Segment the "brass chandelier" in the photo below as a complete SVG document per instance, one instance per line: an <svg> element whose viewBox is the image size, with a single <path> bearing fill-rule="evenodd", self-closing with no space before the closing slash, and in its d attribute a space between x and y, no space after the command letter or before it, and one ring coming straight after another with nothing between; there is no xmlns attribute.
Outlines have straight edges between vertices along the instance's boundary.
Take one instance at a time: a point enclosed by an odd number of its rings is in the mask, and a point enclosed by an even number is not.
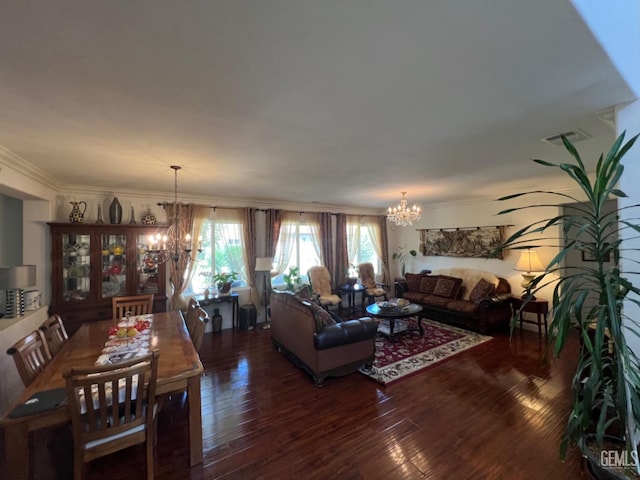
<svg viewBox="0 0 640 480"><path fill-rule="evenodd" d="M170 258L176 263L182 260L189 262L196 261L196 258L192 257L192 239L190 233L185 232L180 223L180 218L178 202L178 171L183 167L175 165L169 167L174 170L174 197L173 220L167 231L167 234L163 236L158 233L149 237L149 246L146 251L144 259L145 263L153 263L154 265L165 264ZM202 254L201 240L199 240L197 252Z"/></svg>

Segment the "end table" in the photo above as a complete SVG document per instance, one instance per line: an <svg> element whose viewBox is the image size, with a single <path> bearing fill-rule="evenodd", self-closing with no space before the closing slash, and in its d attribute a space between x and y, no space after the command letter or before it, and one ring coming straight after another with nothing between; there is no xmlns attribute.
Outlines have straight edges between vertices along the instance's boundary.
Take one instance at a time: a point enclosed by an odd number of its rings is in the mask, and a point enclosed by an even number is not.
<svg viewBox="0 0 640 480"><path fill-rule="evenodd" d="M525 323L537 324L538 328L539 337L541 337L541 331L542 321L544 324L545 338L547 335L547 316L549 309L548 300L537 298L534 300L530 300L525 303L525 299L517 297L512 297L512 306L514 315L520 310L519 316L520 326L521 330L524 322ZM537 314L537 321L524 319L524 314L525 312Z"/></svg>

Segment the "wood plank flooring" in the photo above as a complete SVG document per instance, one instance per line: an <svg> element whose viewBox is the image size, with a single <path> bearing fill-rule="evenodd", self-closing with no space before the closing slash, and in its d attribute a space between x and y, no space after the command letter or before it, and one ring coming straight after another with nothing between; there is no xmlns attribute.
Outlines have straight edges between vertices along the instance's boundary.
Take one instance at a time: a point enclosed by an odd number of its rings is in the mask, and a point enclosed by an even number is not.
<svg viewBox="0 0 640 480"><path fill-rule="evenodd" d="M578 452L573 451L565 462L559 461L558 446L569 403L568 387L577 352L577 342L572 342L561 358L544 367L542 360L542 347L535 332L517 332L511 341L508 334L496 335L492 341L460 354L420 374L385 387L358 373L326 381L323 388L316 388L308 375L294 366L271 346L269 329L206 334L200 354L206 370L202 379L203 465L188 468L186 418L182 396L172 398L159 415L156 468L156 479L483 479L578 479L583 477ZM70 478L72 447L68 429L58 430L52 446L44 434L35 435L37 479ZM141 478L144 471L144 452L136 447L93 462L87 469L87 478L101 480Z"/></svg>

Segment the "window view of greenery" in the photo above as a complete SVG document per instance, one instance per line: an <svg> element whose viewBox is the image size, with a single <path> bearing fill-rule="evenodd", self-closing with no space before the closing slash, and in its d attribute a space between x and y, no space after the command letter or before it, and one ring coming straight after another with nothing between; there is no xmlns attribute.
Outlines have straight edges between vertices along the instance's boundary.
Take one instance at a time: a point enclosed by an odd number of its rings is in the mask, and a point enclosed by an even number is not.
<svg viewBox="0 0 640 480"><path fill-rule="evenodd" d="M200 255L195 274L191 282L191 290L195 293L200 293L207 289L215 289L215 282L212 276L220 272L228 273L235 271L238 275L238 279L234 282L234 286L246 285L242 275L243 255L242 240L242 224L205 222L202 227L201 234L203 251Z"/></svg>
<svg viewBox="0 0 640 480"><path fill-rule="evenodd" d="M349 259L350 263L357 266L359 263L368 262L372 263L376 274L380 273L381 269L379 258L375 251L370 234L369 229L358 226L360 242L357 247L355 257ZM349 245L354 240L348 238Z"/></svg>
<svg viewBox="0 0 640 480"><path fill-rule="evenodd" d="M284 273L289 272L289 267L299 267L299 272L303 282L308 282L307 273L310 267L322 264L314 245L318 241L312 234L311 228L307 225L297 225L294 237L294 243L291 256ZM280 286L285 284L282 274L272 279L273 286ZM277 247L278 253L281 249L286 247L279 242Z"/></svg>

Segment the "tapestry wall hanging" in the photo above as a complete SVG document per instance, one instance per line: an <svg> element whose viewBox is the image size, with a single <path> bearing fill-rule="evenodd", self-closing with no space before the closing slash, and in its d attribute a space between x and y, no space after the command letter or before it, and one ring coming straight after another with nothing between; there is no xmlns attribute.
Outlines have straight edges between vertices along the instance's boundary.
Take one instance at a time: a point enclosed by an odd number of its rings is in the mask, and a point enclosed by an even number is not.
<svg viewBox="0 0 640 480"><path fill-rule="evenodd" d="M493 258L504 259L502 250L497 251L504 240L507 225L500 226L459 228L439 229L418 229L420 236L419 250L426 256L440 256L486 258Z"/></svg>

